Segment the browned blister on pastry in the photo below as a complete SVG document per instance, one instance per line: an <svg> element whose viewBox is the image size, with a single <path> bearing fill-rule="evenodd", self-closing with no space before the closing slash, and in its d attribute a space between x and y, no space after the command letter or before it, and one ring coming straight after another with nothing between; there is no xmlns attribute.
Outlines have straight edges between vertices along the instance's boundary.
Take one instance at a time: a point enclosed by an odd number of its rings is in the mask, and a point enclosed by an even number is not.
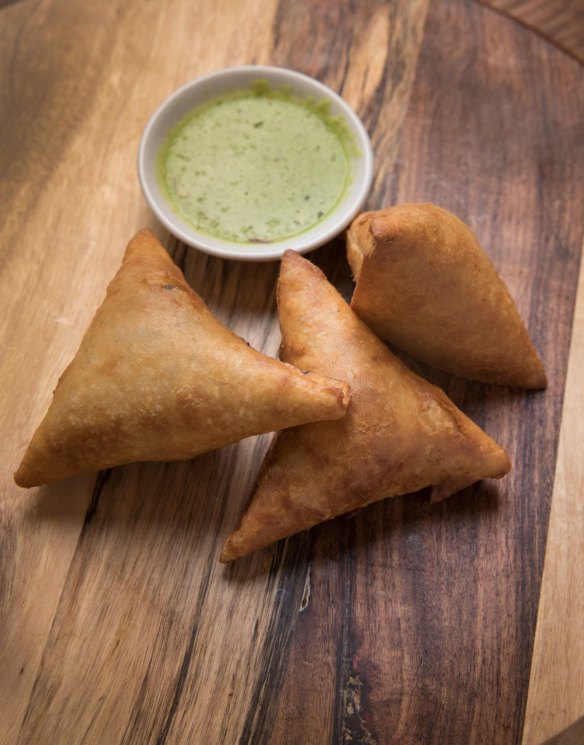
<svg viewBox="0 0 584 745"><path fill-rule="evenodd" d="M346 383L304 373L293 367L258 353L217 321L151 232L144 229L129 242L122 266L108 287L106 298L91 322L75 357L60 378L50 408L33 437L15 477L17 484L27 487L47 483L82 472L89 472L135 461L186 459L249 436L316 420L340 418L345 412L349 395Z"/></svg>
<svg viewBox="0 0 584 745"><path fill-rule="evenodd" d="M345 417L337 421L303 425L280 433L262 468L255 491L238 527L226 542L221 559L227 562L323 521L354 510L381 499L431 486L433 499L441 499L483 478L500 478L511 468L506 452L473 423L439 389L420 378L400 362L348 306L316 266L292 252L285 253L282 263L278 295L282 342L281 355L284 360L347 380L351 388L351 400Z"/></svg>
<svg viewBox="0 0 584 745"><path fill-rule="evenodd" d="M517 387L539 389L547 386L544 369L507 287L470 229L455 215L432 204L404 204L392 208L358 215L347 233L347 254L357 284L350 306L378 335L417 359L435 367L470 379Z"/></svg>

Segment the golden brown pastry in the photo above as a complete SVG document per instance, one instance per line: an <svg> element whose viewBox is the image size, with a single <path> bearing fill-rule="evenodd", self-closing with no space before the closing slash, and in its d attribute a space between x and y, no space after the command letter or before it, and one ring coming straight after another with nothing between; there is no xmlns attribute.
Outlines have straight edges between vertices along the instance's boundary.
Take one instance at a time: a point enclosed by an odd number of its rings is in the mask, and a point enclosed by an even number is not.
<svg viewBox="0 0 584 745"><path fill-rule="evenodd" d="M547 384L544 369L506 286L470 229L453 214L432 204L404 204L392 208L360 214L347 232L347 254L356 282L351 307L378 335L419 360L443 370L475 380L523 388L544 389Z"/></svg>
<svg viewBox="0 0 584 745"><path fill-rule="evenodd" d="M506 452L458 410L441 390L431 385L406 368L344 302L319 269L290 250L283 256L278 295L282 339L281 358L294 364L346 379L351 387L351 400L345 417L337 421L303 425L280 433L262 468L253 497L239 525L224 546L221 560L227 562L340 514L350 512L378 500L432 486L432 498L442 499L485 477L501 478L511 468Z"/></svg>
<svg viewBox="0 0 584 745"><path fill-rule="evenodd" d="M319 419L340 418L345 412L348 399L347 384L306 373L256 352L216 320L150 231L142 230L129 242L122 266L108 287L106 298L93 319L73 360L59 380L50 409L34 435L14 478L19 485L27 487L48 483L82 472L90 472L134 461L186 459L245 437Z"/></svg>

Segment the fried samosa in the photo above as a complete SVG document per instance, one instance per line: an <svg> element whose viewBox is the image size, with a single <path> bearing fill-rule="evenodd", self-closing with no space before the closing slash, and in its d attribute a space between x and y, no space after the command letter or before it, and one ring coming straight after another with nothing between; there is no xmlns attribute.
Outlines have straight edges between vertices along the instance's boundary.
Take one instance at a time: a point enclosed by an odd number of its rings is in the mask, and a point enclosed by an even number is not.
<svg viewBox="0 0 584 745"><path fill-rule="evenodd" d="M340 514L351 512L380 499L432 487L432 498L438 501L485 477L500 478L510 470L508 454L454 406L444 393L409 370L351 310L318 268L290 250L283 256L278 293L279 312L282 335L281 359L348 380L352 397L345 417L337 421L302 425L279 434L261 469L255 492L237 528L228 538L220 559L225 563Z"/></svg>
<svg viewBox="0 0 584 745"><path fill-rule="evenodd" d="M339 418L345 413L349 396L347 384L302 372L293 367L258 353L217 321L151 232L143 229L130 241L120 270L109 285L105 299L88 328L76 356L60 378L50 408L34 435L14 478L24 488L48 483L82 472L89 472L137 461L186 459L249 436L316 420Z"/></svg>
<svg viewBox="0 0 584 745"><path fill-rule="evenodd" d="M387 209L360 214L347 232L347 254L356 282L351 307L379 336L418 360L445 371L478 381L531 389L545 388L547 384L544 369L507 287L470 229L455 215L433 204L404 204Z"/></svg>

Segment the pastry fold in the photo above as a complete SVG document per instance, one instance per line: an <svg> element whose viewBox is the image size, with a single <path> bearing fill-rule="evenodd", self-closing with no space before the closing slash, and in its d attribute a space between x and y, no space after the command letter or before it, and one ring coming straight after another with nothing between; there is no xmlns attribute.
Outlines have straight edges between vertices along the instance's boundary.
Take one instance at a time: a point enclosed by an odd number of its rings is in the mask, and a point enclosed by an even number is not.
<svg viewBox="0 0 584 745"><path fill-rule="evenodd" d="M261 469L255 492L235 531L228 538L220 559L227 562L343 513L350 512L381 499L431 486L433 499L442 499L485 477L501 478L511 468L506 452L455 407L441 390L423 380L401 363L348 306L317 267L289 250L283 257L278 290L279 315L282 334L281 358L289 362L349 381L352 397L345 417L337 421L302 425L279 434Z"/></svg>
<svg viewBox="0 0 584 745"><path fill-rule="evenodd" d="M16 484L26 487L49 483L78 473L95 471L134 461L161 461L186 459L246 437L317 420L343 417L349 397L346 383L304 373L291 366L269 358L250 348L244 341L221 325L186 282L183 275L153 234L143 229L129 243L121 267L108 287L105 300L96 313L73 360L59 380L49 410L34 435L15 475Z"/></svg>
<svg viewBox="0 0 584 745"><path fill-rule="evenodd" d="M403 204L392 208L360 214L352 224L347 234L347 254L356 282L351 307L378 335L415 358L434 367L474 380L523 388L540 389L547 385L544 369L507 287L470 229L455 215L433 204Z"/></svg>

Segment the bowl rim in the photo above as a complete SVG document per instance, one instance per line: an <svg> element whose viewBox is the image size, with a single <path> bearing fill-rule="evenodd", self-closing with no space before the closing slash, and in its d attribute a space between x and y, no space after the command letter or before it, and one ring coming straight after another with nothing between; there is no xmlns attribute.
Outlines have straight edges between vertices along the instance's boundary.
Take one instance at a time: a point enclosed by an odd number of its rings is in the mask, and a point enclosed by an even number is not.
<svg viewBox="0 0 584 745"><path fill-rule="evenodd" d="M374 159L370 138L360 118L342 97L322 82L303 73L284 67L261 65L243 65L218 69L194 78L173 91L161 102L150 116L140 139L137 161L139 181L144 198L156 217L169 232L187 245L214 256L236 260L261 262L280 259L286 249L291 248L301 254L307 253L325 244L341 233L352 221L362 207L370 191L373 179ZM186 231L179 222L169 218L159 205L159 201L149 188L146 173L152 166L151 159L146 156L148 144L159 119L168 107L191 91L214 79L234 77L234 90L237 84L236 77L250 74L266 77L271 83L274 76L299 81L326 97L334 101L348 121L356 138L363 162L363 175L361 187L344 208L342 202L338 209L338 219L323 233L317 231L318 224L291 238L263 245L225 242L221 247L210 244L205 238L213 238L217 243L222 241L218 238L200 233L193 227ZM278 85L286 84L286 80L279 80ZM290 242L299 244L294 247Z"/></svg>

